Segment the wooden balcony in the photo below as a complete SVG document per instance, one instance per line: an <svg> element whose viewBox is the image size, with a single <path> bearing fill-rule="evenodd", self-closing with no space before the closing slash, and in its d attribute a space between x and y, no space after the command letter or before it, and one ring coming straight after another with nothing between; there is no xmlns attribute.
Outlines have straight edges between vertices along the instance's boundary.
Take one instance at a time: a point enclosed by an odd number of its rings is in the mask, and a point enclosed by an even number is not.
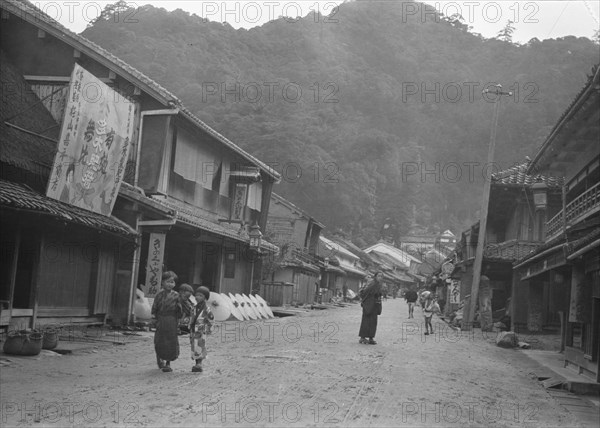
<svg viewBox="0 0 600 428"><path fill-rule="evenodd" d="M562 210L546 223L546 241L553 239L559 235L563 230L564 222L567 228L579 222L600 210L600 183L597 183L589 189L581 194L566 206L564 212Z"/></svg>
<svg viewBox="0 0 600 428"><path fill-rule="evenodd" d="M494 259L503 259L509 261L514 261L519 260L533 251L542 244L541 242L525 241L515 239L496 244L487 244L484 251L484 257Z"/></svg>
<svg viewBox="0 0 600 428"><path fill-rule="evenodd" d="M526 241L514 239L498 243L490 243L485 245L484 253L484 257L488 259L500 259L512 262L513 261L519 260L534 250L543 243L542 242ZM474 259L476 251L476 244L472 245L469 245L463 248L463 261Z"/></svg>

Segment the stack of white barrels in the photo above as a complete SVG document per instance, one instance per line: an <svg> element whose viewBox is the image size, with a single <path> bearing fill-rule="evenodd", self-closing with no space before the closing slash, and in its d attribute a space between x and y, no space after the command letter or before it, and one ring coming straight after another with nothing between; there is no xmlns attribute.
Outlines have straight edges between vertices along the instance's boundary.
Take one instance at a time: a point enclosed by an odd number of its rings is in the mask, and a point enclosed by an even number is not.
<svg viewBox="0 0 600 428"><path fill-rule="evenodd" d="M267 319L275 317L271 309L265 300L260 295L254 295L217 293L211 291L210 296L207 302L214 316L216 321L238 320L241 321L248 320Z"/></svg>

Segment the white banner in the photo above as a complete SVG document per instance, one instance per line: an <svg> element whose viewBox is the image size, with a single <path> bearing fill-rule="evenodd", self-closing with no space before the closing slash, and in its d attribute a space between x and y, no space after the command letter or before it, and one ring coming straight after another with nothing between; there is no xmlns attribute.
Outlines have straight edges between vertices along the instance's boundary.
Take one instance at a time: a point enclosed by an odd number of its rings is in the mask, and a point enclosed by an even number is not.
<svg viewBox="0 0 600 428"><path fill-rule="evenodd" d="M48 186L47 196L75 206L108 216L111 214L125 170L133 131L135 104L123 97L76 63L72 75L63 121L58 148Z"/></svg>

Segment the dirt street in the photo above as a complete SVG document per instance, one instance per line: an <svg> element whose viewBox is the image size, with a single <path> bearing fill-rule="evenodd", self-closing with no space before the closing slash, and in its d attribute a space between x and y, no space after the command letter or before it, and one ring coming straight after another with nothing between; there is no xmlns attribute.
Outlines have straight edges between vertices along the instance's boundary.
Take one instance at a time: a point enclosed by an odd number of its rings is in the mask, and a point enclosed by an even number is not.
<svg viewBox="0 0 600 428"><path fill-rule="evenodd" d="M526 357L518 351L498 348L478 331L460 334L434 318L436 333L432 336L424 336L421 309L416 307L414 320L407 319L407 305L402 299L384 301L375 345L359 344L357 335L361 314L359 305L325 310L308 311L297 316L251 322L230 322L217 324L207 342L209 353L203 373L192 373L188 337L180 336L181 356L172 365L173 373L163 373L156 366L151 333L114 337L125 345L97 342L61 342L59 348L73 346L73 354L61 355L46 351L36 358L1 355L1 426L266 426L494 426L527 427L578 426L577 420L559 406L522 364ZM106 331L105 339L110 339L112 332Z"/></svg>

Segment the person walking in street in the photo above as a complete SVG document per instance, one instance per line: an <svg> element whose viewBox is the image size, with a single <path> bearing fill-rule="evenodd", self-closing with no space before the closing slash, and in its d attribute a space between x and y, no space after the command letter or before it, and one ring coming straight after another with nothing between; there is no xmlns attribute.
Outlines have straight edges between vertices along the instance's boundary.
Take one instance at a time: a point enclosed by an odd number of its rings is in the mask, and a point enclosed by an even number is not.
<svg viewBox="0 0 600 428"><path fill-rule="evenodd" d="M414 312L415 302L417 301L418 297L417 292L411 289L405 293L405 299L408 305L409 314L408 318L414 318Z"/></svg>
<svg viewBox="0 0 600 428"><path fill-rule="evenodd" d="M178 326L178 321L182 314L182 308L179 294L173 290L177 276L174 272L168 271L163 273L162 278L162 290L155 296L151 312L152 315L156 317L156 330L154 338L154 342L158 367L164 372L172 372L170 362L176 360L179 355Z"/></svg>
<svg viewBox="0 0 600 428"><path fill-rule="evenodd" d="M434 334L432 323L432 317L435 312L438 316L441 312L439 306L431 294L426 297L423 308L423 313L425 321L425 335Z"/></svg>
<svg viewBox="0 0 600 428"><path fill-rule="evenodd" d="M197 303L193 309L192 316L190 323L190 339L192 358L196 363L192 368L192 372L203 372L202 363L203 359L205 359L207 354L205 340L205 335L210 333L210 330L214 317L209 307L206 302L210 296L210 292L208 288L201 286L195 290L195 296Z"/></svg>
<svg viewBox="0 0 600 428"><path fill-rule="evenodd" d="M362 318L359 333L360 338L358 343L365 344L376 344L374 338L376 333L378 317L381 314L382 308L381 296L383 283L382 284L383 272L377 272L375 275L373 280L364 288L360 292L362 311Z"/></svg>

